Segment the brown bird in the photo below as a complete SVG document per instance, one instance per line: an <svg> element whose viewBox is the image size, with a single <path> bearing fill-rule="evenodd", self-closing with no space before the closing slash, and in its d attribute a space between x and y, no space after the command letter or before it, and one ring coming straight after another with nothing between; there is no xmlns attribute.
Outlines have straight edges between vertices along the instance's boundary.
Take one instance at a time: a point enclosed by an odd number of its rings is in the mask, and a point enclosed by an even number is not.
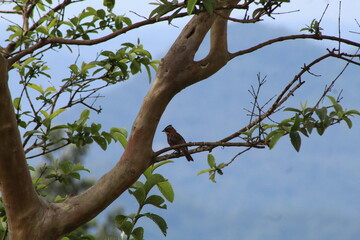
<svg viewBox="0 0 360 240"><path fill-rule="evenodd" d="M172 125L168 125L162 132L166 132L165 133L167 136L167 141L170 146L186 143L185 139L175 130ZM182 152L185 156L188 161L194 161L188 151L188 147L187 146L180 148L174 150L178 153Z"/></svg>

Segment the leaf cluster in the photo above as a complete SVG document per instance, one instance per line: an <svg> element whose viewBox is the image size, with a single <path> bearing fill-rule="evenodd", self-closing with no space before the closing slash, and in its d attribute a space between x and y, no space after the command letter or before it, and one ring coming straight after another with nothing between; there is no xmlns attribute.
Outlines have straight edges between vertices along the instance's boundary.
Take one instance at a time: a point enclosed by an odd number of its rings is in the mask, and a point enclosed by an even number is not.
<svg viewBox="0 0 360 240"><path fill-rule="evenodd" d="M278 8L280 7L282 3L288 3L291 1L289 0L260 0L253 2L257 5L258 5L262 6L257 8L252 12L252 18L254 19L258 19L265 14L269 16Z"/></svg>
<svg viewBox="0 0 360 240"><path fill-rule="evenodd" d="M215 9L216 5L216 0L187 0L182 3L180 3L176 0L171 1L163 0L158 0L160 1L153 3L149 3L156 6L158 6L149 14L149 18L155 17L157 21L161 17L169 13L171 13L168 20L169 24L175 16L176 17L182 10L185 10L188 16L189 15L198 13L201 11L205 11L209 13L210 14L212 14Z"/></svg>
<svg viewBox="0 0 360 240"><path fill-rule="evenodd" d="M208 154L207 159L208 164L210 168L199 171L197 175L200 175L205 173L209 173L209 180L210 180L215 183L217 183L216 182L215 178L216 174L223 175L223 171L221 169L225 167L227 165L224 163L216 164L216 161L214 155L210 154Z"/></svg>
<svg viewBox="0 0 360 240"><path fill-rule="evenodd" d="M123 28L124 26L128 26L132 24L131 19L122 15L116 15L108 9L107 11L103 9L95 9L89 6L76 16L70 18L66 20L65 19L64 11L54 11L50 6L48 7L42 4L42 1L38 1L34 8L36 10L43 13L43 15L36 19L30 14L30 18L36 23L27 29L25 29L16 24L12 24L6 29L10 33L7 41L15 43L14 49L16 49L24 44L28 46L31 45L36 44L39 39L54 38L77 39L90 40L91 35L95 36L100 31L109 30L113 32ZM12 9L16 11L23 11L27 8L26 1L19 1ZM51 47L58 46L60 49L62 45L56 44ZM47 9L49 12L44 13Z"/></svg>
<svg viewBox="0 0 360 240"><path fill-rule="evenodd" d="M142 71L141 66L144 66L147 72L148 76L149 82L151 81L151 71L150 67L156 71L158 62L153 60L151 54L146 50L144 48L138 39L138 43L136 45L132 43L125 43L121 44L122 48L114 52L112 51L103 51L99 55L106 58L92 62L93 65L99 67L93 72L93 76L100 72L106 72L101 76L105 76L101 79L114 83L121 81L127 80L130 76L130 74L134 75Z"/></svg>
<svg viewBox="0 0 360 240"><path fill-rule="evenodd" d="M167 205L165 203L165 199L170 202L174 202L174 191L169 181L162 175L158 173L154 173L154 170L163 165L173 161L165 161L149 167L143 174L145 181L138 181L133 184L128 191L136 200L138 204L138 208L136 213L125 215L123 214L117 215L115 219L117 228L121 231L123 236L128 236L124 239L129 239L140 240L144 239L144 228L140 226L137 226L138 220L145 217L153 221L158 226L162 233L166 236L168 227L166 221L159 215L149 212L143 212L143 209L147 204L161 209L167 209ZM154 194L150 193L155 186L162 195Z"/></svg>
<svg viewBox="0 0 360 240"><path fill-rule="evenodd" d="M317 107L307 107L306 104L302 104L300 109L294 108L287 108L283 110L295 113L295 116L282 121L278 124L266 125L264 129L270 129L277 128L266 134L265 141L271 150L275 146L279 139L285 135L289 135L291 143L296 151L299 151L301 146L301 136L309 137L315 128L319 135L323 135L326 129L330 126L344 121L350 129L352 126L352 122L350 118L356 115L360 115L360 112L356 110L345 110L333 96L327 96L331 103L329 106Z"/></svg>
<svg viewBox="0 0 360 240"><path fill-rule="evenodd" d="M320 32L324 29L320 27L320 21L318 21L315 19L313 19L310 24L311 25L306 25L306 27L301 29L300 31L306 31L313 34L321 36L322 34L322 32Z"/></svg>
<svg viewBox="0 0 360 240"><path fill-rule="evenodd" d="M52 165L43 165L39 170L39 177L33 179L33 183L36 190L41 196L46 197L46 189L52 184L57 182L58 183L66 185L73 179L80 180L80 171L84 171L91 172L80 163L76 163L69 161L58 161L58 159L55 159ZM61 202L65 200L66 196L57 195L53 200L49 200L55 202ZM29 169L35 172L34 168L29 166Z"/></svg>

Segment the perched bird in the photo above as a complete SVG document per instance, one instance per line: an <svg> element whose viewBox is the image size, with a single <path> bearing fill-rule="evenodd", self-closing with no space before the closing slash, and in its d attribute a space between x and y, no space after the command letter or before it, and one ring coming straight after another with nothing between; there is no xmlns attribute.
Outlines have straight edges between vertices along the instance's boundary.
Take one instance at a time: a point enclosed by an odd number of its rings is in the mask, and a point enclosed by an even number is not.
<svg viewBox="0 0 360 240"><path fill-rule="evenodd" d="M185 139L175 130L172 125L168 125L162 132L166 132L165 133L167 136L167 141L170 146L186 143ZM178 153L182 152L185 156L188 161L194 161L188 151L188 147L187 146L180 148L174 150Z"/></svg>

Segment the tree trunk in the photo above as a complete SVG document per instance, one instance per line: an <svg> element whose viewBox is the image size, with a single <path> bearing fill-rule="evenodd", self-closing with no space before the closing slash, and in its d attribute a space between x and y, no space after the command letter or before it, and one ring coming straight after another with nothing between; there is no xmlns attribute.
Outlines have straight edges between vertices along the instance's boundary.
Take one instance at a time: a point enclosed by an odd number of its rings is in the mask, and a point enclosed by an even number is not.
<svg viewBox="0 0 360 240"><path fill-rule="evenodd" d="M116 166L102 177L90 188L78 196L72 197L62 203L47 203L38 197L34 189L28 169L17 125L11 96L8 87L7 62L1 55L0 62L1 67L0 86L0 182L1 190L9 222L9 233L11 239L27 239L52 240L57 239L75 229L93 218L101 212L133 184L149 166L153 158L152 141L159 121L170 100L179 92L188 86L210 76L227 63L229 55L227 49L226 28L227 20L215 14L201 13L192 18L183 30L165 57L161 61L156 78L144 100L136 119L133 124L129 140L125 151ZM210 28L212 28L211 41L211 48L208 56L201 61L195 62L194 57L199 47ZM231 12L227 10L221 14L228 16Z"/></svg>

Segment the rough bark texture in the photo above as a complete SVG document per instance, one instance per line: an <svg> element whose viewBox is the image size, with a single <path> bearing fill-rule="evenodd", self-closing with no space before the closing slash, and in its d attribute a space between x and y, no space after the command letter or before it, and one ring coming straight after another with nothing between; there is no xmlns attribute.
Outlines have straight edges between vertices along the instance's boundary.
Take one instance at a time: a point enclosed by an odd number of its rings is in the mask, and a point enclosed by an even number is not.
<svg viewBox="0 0 360 240"><path fill-rule="evenodd" d="M226 28L227 21L215 14L201 13L193 18L183 30L167 54L162 60L156 78L144 100L137 117L133 124L129 140L124 153L114 168L107 173L93 186L81 194L71 198L62 203L51 204L45 202L38 197L33 187L22 147L11 98L7 83L7 61L1 56L0 103L0 180L2 193L9 220L9 232L11 239L27 239L52 240L57 239L95 217L137 180L150 164L153 156L152 145L154 135L159 121L167 105L176 94L188 86L210 76L226 64L229 58L227 49ZM194 57L207 32L211 29L211 48L207 57L202 61L194 62ZM222 15L229 15L230 11L222 11Z"/></svg>

